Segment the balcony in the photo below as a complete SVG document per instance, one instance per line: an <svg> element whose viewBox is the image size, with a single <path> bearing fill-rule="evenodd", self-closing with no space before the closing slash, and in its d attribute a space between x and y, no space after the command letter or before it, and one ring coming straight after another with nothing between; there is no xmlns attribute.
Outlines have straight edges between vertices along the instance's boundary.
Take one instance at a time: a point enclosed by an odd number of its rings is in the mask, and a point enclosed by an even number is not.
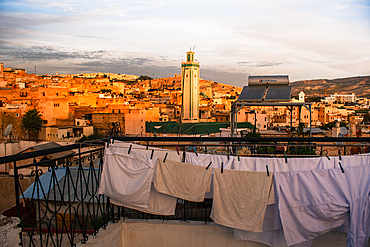
<svg viewBox="0 0 370 247"><path fill-rule="evenodd" d="M3 213L4 215L18 217L22 222L18 225L21 229L20 240L22 246L142 246L266 246L255 242L235 240L233 236L233 229L218 225L210 218L213 200L208 198L201 202L193 202L177 199L175 215L169 216L152 215L112 204L110 198L98 193L103 166L104 144L115 142L125 142L127 147L140 142L142 150L157 150L162 149L175 150L182 158L187 152L208 153L239 157L262 157L290 159L302 157L323 157L328 159L332 156L340 157L346 155L368 152L370 144L370 138L284 138L266 138L248 137L244 138L212 137L118 137L113 139L105 139L9 156L0 158L0 164L11 164L14 168L14 186L16 205ZM345 244L347 235L335 232L330 232L315 239L313 246L333 246L333 243ZM32 169L30 176L35 182L27 188L22 188L21 183L26 177L22 171ZM61 152L69 153L65 156L46 160L36 158ZM25 165L25 160L31 161Z"/></svg>

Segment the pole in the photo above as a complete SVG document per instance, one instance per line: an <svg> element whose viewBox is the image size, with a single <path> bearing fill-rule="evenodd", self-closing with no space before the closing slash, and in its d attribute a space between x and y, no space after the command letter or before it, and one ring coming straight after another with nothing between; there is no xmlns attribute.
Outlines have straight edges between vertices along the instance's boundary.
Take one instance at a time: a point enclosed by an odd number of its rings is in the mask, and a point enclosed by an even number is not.
<svg viewBox="0 0 370 247"><path fill-rule="evenodd" d="M256 111L254 111L255 115L255 117L254 121L255 119L254 123L255 121L254 128L254 137L256 133L256 125L257 121L256 116Z"/></svg>

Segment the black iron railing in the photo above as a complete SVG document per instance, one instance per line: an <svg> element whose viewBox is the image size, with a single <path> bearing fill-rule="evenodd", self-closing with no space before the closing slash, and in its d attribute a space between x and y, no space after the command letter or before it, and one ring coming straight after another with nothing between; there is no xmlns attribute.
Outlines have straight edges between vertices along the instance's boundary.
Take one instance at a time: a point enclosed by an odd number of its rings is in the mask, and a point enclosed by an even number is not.
<svg viewBox="0 0 370 247"><path fill-rule="evenodd" d="M85 243L91 235L95 235L107 226L108 222L115 222L124 218L174 220L187 221L191 220L209 222L212 200L207 199L199 204L178 199L175 216L158 216L144 213L111 204L108 197L98 194L101 173L104 166L103 161L104 145L109 139L104 139L93 142L87 142L44 150L8 156L0 158L0 164L13 163L16 205L13 210L13 214L21 219L21 238L22 246L60 246L68 245L73 246L80 242ZM305 156L322 156L330 153L340 155L349 154L355 150L362 152L369 148L370 138L258 138L254 137L244 138L174 137L116 137L115 140L134 142L139 142L144 145L175 149L175 144L178 151L186 151L190 147L197 147L197 152L214 153L247 156L258 156L265 155L277 157L282 156L296 157ZM20 181L26 176L34 177L34 183L28 188L21 188ZM75 150L73 154L53 159L46 159L45 156L71 150ZM241 150L249 150L249 153L241 153ZM26 160L32 160L26 164L21 164Z"/></svg>

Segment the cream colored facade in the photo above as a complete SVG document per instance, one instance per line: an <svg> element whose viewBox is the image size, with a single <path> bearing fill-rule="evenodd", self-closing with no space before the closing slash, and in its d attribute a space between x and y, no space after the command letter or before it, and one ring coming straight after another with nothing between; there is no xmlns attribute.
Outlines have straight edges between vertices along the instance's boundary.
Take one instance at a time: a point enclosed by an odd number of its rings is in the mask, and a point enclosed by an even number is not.
<svg viewBox="0 0 370 247"><path fill-rule="evenodd" d="M182 63L181 68L182 76L181 80L182 98L182 108L181 121L184 123L194 123L199 122L199 63L194 61L194 52L190 51L187 54L187 61Z"/></svg>

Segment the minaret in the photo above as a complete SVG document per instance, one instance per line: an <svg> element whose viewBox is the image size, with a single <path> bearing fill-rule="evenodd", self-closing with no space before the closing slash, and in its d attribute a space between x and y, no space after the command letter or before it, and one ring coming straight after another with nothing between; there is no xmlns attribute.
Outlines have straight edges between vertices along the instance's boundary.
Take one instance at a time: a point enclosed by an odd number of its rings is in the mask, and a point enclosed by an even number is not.
<svg viewBox="0 0 370 247"><path fill-rule="evenodd" d="M194 123L199 122L199 63L194 61L194 52L190 50L187 54L187 58L186 62L182 62L181 67L181 76L182 98L181 121L183 123Z"/></svg>

